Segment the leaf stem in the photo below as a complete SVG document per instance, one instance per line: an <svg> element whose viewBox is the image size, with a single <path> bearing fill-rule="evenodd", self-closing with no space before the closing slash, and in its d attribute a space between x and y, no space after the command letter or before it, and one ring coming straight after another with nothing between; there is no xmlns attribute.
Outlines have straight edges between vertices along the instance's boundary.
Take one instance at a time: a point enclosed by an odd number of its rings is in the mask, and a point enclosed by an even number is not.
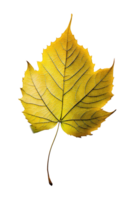
<svg viewBox="0 0 134 200"><path fill-rule="evenodd" d="M49 184L52 186L53 184L50 178L49 171L49 160L52 147L56 138L58 131L60 122L59 124L58 122L58 125L56 133L50 148L48 156L47 165L47 171Z"/></svg>

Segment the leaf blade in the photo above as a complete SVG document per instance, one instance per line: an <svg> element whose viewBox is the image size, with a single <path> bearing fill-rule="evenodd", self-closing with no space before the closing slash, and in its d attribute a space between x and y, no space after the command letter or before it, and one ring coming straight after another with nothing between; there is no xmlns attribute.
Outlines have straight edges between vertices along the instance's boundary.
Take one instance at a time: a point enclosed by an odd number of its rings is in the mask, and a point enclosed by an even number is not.
<svg viewBox="0 0 134 200"><path fill-rule="evenodd" d="M92 113L93 109L99 109L107 103L113 96L112 92L113 84L113 70L114 62L111 68L104 69L100 69L94 73L94 65L92 61L92 56L89 55L88 50L79 45L76 40L70 29L72 19L72 15L69 24L67 28L59 39L58 37L55 42L52 42L50 46L43 50L42 61L38 63L39 70L35 71L32 66L28 62L28 68L26 72L23 80L23 84L22 93L23 97L20 99L25 109L24 114L28 120L31 125L32 130L36 132L50 128L56 125L57 122L61 122L64 130L66 130L65 125L69 127L74 127L75 131L83 128L86 130L84 134L91 132L91 124L85 124L83 127L83 121L81 118L77 121L75 121L71 124L67 123L67 121L71 121L72 118L77 119L78 113L82 114L86 111ZM99 124L98 122L97 126L98 128ZM78 133L79 137L81 135Z"/></svg>

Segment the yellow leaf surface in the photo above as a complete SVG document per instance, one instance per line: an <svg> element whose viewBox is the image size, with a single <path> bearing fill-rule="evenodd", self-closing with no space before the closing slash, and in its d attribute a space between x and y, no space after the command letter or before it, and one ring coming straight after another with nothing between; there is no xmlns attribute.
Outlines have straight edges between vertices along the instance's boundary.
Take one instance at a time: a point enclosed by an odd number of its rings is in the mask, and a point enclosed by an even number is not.
<svg viewBox="0 0 134 200"><path fill-rule="evenodd" d="M72 16L70 22L67 28L60 38L59 38L44 50L42 56L42 61L38 63L39 71L34 70L32 66L28 62L28 67L23 80L23 84L22 93L23 97L20 99L25 109L24 114L28 121L31 125L33 132L37 132L48 129L53 128L59 121L63 130L67 133L74 136L79 137L87 135L90 135L92 131L97 129L100 125L107 117L114 112L106 112L101 109L113 95L111 91L113 86L112 84L113 80L113 70L114 62L111 68L104 69L100 69L94 73L94 65L92 62L92 57L89 55L88 50L77 44L77 41L71 31L70 28Z"/></svg>

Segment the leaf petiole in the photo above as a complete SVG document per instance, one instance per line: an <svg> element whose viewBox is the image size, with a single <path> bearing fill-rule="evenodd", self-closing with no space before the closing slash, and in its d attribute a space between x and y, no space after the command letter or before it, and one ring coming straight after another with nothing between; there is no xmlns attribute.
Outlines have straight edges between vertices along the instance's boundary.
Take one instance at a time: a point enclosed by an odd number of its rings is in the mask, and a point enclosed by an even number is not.
<svg viewBox="0 0 134 200"><path fill-rule="evenodd" d="M47 165L47 171L49 184L52 186L53 184L50 178L49 171L49 160L52 147L56 138L58 131L60 122L59 124L58 122L58 125L56 133L50 148L48 156Z"/></svg>

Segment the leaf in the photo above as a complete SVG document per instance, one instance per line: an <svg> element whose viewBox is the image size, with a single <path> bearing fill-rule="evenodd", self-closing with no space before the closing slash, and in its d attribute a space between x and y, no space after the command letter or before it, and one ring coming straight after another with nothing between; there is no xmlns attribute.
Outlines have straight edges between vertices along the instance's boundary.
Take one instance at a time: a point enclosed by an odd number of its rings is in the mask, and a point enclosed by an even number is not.
<svg viewBox="0 0 134 200"><path fill-rule="evenodd" d="M70 12L70 19L65 29L60 35L56 37L54 41L51 40L49 45L42 47L41 60L36 60L36 69L28 59L25 59L26 67L20 88L21 96L18 97L18 101L20 102L23 109L22 114L27 122L31 131L34 135L53 130L57 127L55 135L52 141L53 144L58 131L59 127L66 136L75 138L76 139L81 139L91 135L95 132L97 132L106 121L108 119L114 114L117 108L113 110L106 110L105 108L108 103L113 99L115 95L113 91L114 85L114 77L115 61L116 57L113 57L113 63L109 66L95 68L96 64L93 60L93 54L90 54L88 46L85 48L83 44L80 44L72 31L73 12ZM52 185L52 181L49 174L48 177L48 182ZM47 156L50 157L50 151ZM47 174L49 172L47 167Z"/></svg>
<svg viewBox="0 0 134 200"><path fill-rule="evenodd" d="M25 109L23 113L28 121L31 125L31 128L34 133L52 128L59 122L63 130L68 134L78 137L90 135L92 131L96 130L106 118L114 112L107 112L101 109L111 98L113 96L112 92L113 84L113 72L114 62L111 68L100 69L94 73L94 65L92 61L92 57L89 55L88 50L77 44L77 41L71 31L70 28L72 18L71 14L71 19L67 28L60 38L59 38L44 50L42 56L42 61L38 63L39 71L34 70L30 63L28 61L28 67L23 80L23 88L21 89L23 97L20 99Z"/></svg>

